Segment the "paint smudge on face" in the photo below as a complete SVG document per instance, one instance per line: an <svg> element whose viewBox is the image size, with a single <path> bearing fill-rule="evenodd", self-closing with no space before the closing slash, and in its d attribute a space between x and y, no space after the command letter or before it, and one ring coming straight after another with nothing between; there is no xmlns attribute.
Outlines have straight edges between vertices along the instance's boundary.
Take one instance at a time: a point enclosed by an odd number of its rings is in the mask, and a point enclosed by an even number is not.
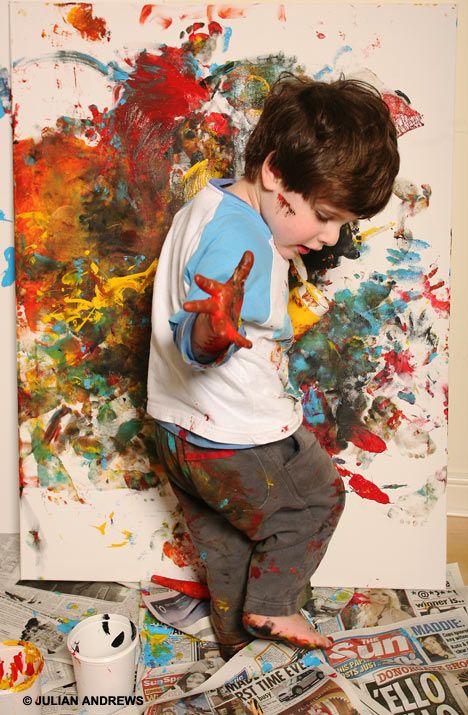
<svg viewBox="0 0 468 715"><path fill-rule="evenodd" d="M277 201L279 209L282 212L287 216L291 216L296 215L296 213L284 196L279 192L277 196Z"/></svg>
<svg viewBox="0 0 468 715"><path fill-rule="evenodd" d="M98 17L93 17L93 4L81 3L71 8L66 16L66 21L76 29L84 39L92 41L98 41L105 38L109 39L109 35L104 18Z"/></svg>

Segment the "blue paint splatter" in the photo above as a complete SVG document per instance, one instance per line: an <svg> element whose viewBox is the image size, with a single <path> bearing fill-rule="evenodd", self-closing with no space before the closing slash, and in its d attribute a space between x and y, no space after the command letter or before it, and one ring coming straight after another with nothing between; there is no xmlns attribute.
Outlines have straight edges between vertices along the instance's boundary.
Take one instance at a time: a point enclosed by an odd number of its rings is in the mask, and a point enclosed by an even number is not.
<svg viewBox="0 0 468 715"><path fill-rule="evenodd" d="M323 664L323 662L320 658L315 655L312 655L312 653L308 653L302 657L301 662L306 666L312 666L319 665Z"/></svg>
<svg viewBox="0 0 468 715"><path fill-rule="evenodd" d="M2 221L12 223L12 221L11 219L7 219L3 210L0 209L0 221Z"/></svg>
<svg viewBox="0 0 468 715"><path fill-rule="evenodd" d="M266 672L265 673L272 671L270 670L273 670L273 665L269 662L263 662L261 668L262 672Z"/></svg>
<svg viewBox="0 0 468 715"><path fill-rule="evenodd" d="M399 398L407 402L412 405L414 405L416 400L415 395L411 392L406 392L400 391L397 393Z"/></svg>
<svg viewBox="0 0 468 715"><path fill-rule="evenodd" d="M313 75L313 79L317 81L321 80L324 76L333 72L333 68L329 65L326 65L320 70L314 74Z"/></svg>
<svg viewBox="0 0 468 715"><path fill-rule="evenodd" d="M7 267L3 274L1 285L3 287L9 287L14 283L15 279L14 249L13 247L7 247L4 252L4 256L7 264Z"/></svg>
<svg viewBox="0 0 468 715"><path fill-rule="evenodd" d="M335 55L333 62L335 66L337 62L341 55L352 52L352 47L348 45L345 45L340 48L339 49Z"/></svg>
<svg viewBox="0 0 468 715"><path fill-rule="evenodd" d="M58 630L62 633L67 634L80 622L79 618L78 620L71 620L65 623L60 623L57 627Z"/></svg>
<svg viewBox="0 0 468 715"><path fill-rule="evenodd" d="M231 27L227 27L226 29L225 27L225 32L223 40L223 52L225 52L228 50L230 42L232 35L232 29Z"/></svg>

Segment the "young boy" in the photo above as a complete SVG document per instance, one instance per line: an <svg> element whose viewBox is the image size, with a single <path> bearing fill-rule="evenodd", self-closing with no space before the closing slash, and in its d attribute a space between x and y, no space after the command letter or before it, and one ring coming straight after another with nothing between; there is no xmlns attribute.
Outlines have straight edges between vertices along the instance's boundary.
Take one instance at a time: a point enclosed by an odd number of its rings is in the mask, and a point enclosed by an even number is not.
<svg viewBox="0 0 468 715"><path fill-rule="evenodd" d="M375 215L388 203L399 164L395 128L385 104L375 89L355 80L339 80L329 84L288 76L274 85L245 150L245 176L237 180L214 180L177 213L162 249L155 282L148 387L148 411L156 420L157 451L184 513L193 540L206 567L213 626L226 656L237 651L253 636L282 640L304 647L329 647L329 639L317 633L298 611L300 595L324 555L344 506L344 486L330 459L303 421L300 397L289 383L287 351L294 337L287 311L289 259L336 244L342 224Z"/></svg>

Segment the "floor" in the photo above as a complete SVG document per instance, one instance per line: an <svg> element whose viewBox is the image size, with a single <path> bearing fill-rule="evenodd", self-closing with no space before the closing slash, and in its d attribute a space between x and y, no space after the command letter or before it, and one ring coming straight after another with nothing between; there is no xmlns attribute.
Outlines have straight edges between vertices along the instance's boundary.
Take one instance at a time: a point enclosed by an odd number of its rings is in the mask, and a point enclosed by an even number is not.
<svg viewBox="0 0 468 715"><path fill-rule="evenodd" d="M460 517L448 516L447 541L447 563L451 563L458 562L464 583L468 585L468 517Z"/></svg>

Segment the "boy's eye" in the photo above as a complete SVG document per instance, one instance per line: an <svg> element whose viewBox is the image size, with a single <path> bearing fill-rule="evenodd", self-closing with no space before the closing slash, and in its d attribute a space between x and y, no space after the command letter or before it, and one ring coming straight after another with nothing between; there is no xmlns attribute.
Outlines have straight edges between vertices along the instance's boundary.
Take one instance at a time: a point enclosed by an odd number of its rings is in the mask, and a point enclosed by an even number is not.
<svg viewBox="0 0 468 715"><path fill-rule="evenodd" d="M324 223L328 222L329 218L323 214L320 214L322 213L316 211L316 216L319 221Z"/></svg>

